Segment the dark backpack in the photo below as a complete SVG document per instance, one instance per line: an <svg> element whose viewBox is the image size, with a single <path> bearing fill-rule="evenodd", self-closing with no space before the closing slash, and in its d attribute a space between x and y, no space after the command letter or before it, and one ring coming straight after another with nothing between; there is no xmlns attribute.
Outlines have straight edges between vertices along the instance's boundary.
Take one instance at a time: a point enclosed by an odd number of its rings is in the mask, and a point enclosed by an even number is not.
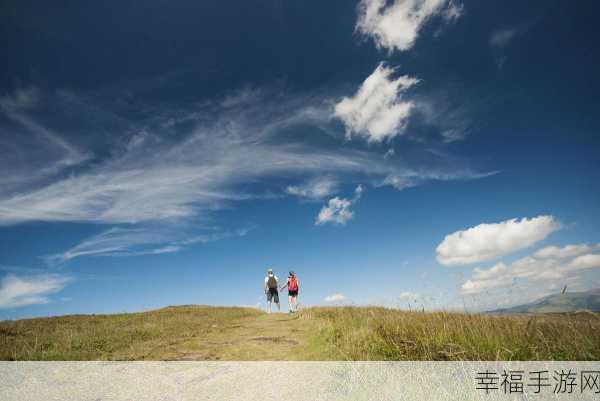
<svg viewBox="0 0 600 401"><path fill-rule="evenodd" d="M267 285L269 289L276 289L277 287L277 281L275 278L275 276L269 276L268 278Z"/></svg>

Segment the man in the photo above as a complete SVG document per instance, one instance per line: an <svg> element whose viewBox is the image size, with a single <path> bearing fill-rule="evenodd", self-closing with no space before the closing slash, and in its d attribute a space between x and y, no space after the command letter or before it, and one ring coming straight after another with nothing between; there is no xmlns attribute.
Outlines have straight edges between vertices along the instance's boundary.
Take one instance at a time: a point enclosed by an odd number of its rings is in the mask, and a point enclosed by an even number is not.
<svg viewBox="0 0 600 401"><path fill-rule="evenodd" d="M271 313L271 305L274 301L277 305L278 311L280 311L280 305L278 289L278 278L274 275L273 271L270 267L267 271L267 275L264 281L264 291L267 297L267 313Z"/></svg>
<svg viewBox="0 0 600 401"><path fill-rule="evenodd" d="M299 288L299 282L294 272L295 271L290 271L289 276L285 285L280 288L280 291L287 287L288 289L288 297L289 313L294 313L298 311L298 305L297 300Z"/></svg>

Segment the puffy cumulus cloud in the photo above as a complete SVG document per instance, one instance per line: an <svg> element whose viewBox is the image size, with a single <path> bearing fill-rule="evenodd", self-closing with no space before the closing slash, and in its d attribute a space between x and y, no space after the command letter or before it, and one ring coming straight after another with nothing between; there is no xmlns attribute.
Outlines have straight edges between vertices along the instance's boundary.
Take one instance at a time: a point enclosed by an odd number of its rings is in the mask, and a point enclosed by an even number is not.
<svg viewBox="0 0 600 401"><path fill-rule="evenodd" d="M316 225L320 225L328 223L343 225L354 216L354 212L349 208L362 196L363 188L360 184L355 190L354 198L350 199L335 197L328 201L327 205L323 206L318 215L315 222Z"/></svg>
<svg viewBox="0 0 600 401"><path fill-rule="evenodd" d="M555 260L539 260L529 256L518 260L508 265L501 262L488 269L483 269L477 268L473 270L472 278L466 281L461 287L461 292L463 295L474 294L493 289L511 286L516 280L539 281L562 279L566 272Z"/></svg>
<svg viewBox="0 0 600 401"><path fill-rule="evenodd" d="M442 0L396 0L391 3L386 0L363 0L359 3L356 30L362 34L372 38L378 48L384 48L390 51L396 50L403 51L410 49L414 44L421 28L433 15L440 14L445 21L453 21L460 17L463 13L462 5L454 1Z"/></svg>
<svg viewBox="0 0 600 401"><path fill-rule="evenodd" d="M71 279L69 277L55 274L31 276L18 276L10 274L4 277L0 282L0 309L6 309L38 304L45 304L49 302L49 295L59 292L64 288Z"/></svg>
<svg viewBox="0 0 600 401"><path fill-rule="evenodd" d="M524 257L508 264L500 262L487 269L477 268L473 269L471 278L464 282L460 289L461 295L475 295L497 289L506 289L517 284L528 288L541 287L555 288L569 282L580 281L585 270L600 268L600 255L594 254L577 255L572 252L568 255L564 252L554 252L551 256L547 250L552 247L547 247L529 256ZM586 244L580 244L562 248L553 247L559 250L570 249L582 249L590 246Z"/></svg>
<svg viewBox="0 0 600 401"><path fill-rule="evenodd" d="M336 191L339 183L334 179L330 177L318 177L299 185L291 185L286 188L286 192L291 195L315 200L323 198L330 195Z"/></svg>
<svg viewBox="0 0 600 401"><path fill-rule="evenodd" d="M324 301L330 303L337 302L341 302L347 300L347 298L344 294L340 293L335 293L330 295L329 295L324 298Z"/></svg>
<svg viewBox="0 0 600 401"><path fill-rule="evenodd" d="M551 216L539 216L534 218L513 219L494 224L481 224L471 228L455 232L446 236L436 249L438 263L445 265L462 265L485 261L497 258L528 247L544 239L562 226Z"/></svg>
<svg viewBox="0 0 600 401"><path fill-rule="evenodd" d="M329 200L328 204L322 208L317 217L316 222L317 225L327 223L344 224L353 217L353 213L350 209L351 204L352 205L351 201L343 198L336 197Z"/></svg>
<svg viewBox="0 0 600 401"><path fill-rule="evenodd" d="M566 258L575 256L591 252L594 250L600 250L600 244L591 245L589 244L573 244L571 245L567 245L563 247L553 246L548 246L541 249L534 253L535 258Z"/></svg>
<svg viewBox="0 0 600 401"><path fill-rule="evenodd" d="M386 67L381 63L363 83L357 92L353 97L345 97L335 105L334 116L340 119L345 125L347 138L351 138L353 134L364 137L368 142L380 142L386 139L391 138L401 133L406 125L413 106L412 102L403 100L403 93L418 82L418 79L407 76L401 76L395 79L392 77L393 69Z"/></svg>
<svg viewBox="0 0 600 401"><path fill-rule="evenodd" d="M570 269L577 270L597 268L600 267L600 254L590 254L586 255L582 255L577 257L570 262L568 266Z"/></svg>

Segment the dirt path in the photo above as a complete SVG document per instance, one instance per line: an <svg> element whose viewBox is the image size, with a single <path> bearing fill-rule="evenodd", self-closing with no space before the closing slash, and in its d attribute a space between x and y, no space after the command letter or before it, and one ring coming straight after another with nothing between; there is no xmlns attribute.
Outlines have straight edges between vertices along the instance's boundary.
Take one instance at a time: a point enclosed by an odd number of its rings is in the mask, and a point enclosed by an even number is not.
<svg viewBox="0 0 600 401"><path fill-rule="evenodd" d="M173 346L163 359L182 360L304 360L318 358L312 345L311 340L318 329L316 322L293 315L282 313L274 313L269 315L265 314L233 323L222 327L213 327L213 331L202 337L191 339Z"/></svg>

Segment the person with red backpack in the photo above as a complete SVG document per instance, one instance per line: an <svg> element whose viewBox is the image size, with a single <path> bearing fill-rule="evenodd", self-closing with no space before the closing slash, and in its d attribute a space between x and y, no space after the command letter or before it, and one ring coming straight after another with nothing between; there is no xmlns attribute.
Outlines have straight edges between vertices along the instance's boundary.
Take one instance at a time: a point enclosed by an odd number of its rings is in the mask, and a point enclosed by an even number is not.
<svg viewBox="0 0 600 401"><path fill-rule="evenodd" d="M288 289L288 294L289 312L294 313L298 311L298 304L297 300L299 289L299 282L294 272L290 270L288 279L286 284L279 289L282 290L287 287Z"/></svg>

